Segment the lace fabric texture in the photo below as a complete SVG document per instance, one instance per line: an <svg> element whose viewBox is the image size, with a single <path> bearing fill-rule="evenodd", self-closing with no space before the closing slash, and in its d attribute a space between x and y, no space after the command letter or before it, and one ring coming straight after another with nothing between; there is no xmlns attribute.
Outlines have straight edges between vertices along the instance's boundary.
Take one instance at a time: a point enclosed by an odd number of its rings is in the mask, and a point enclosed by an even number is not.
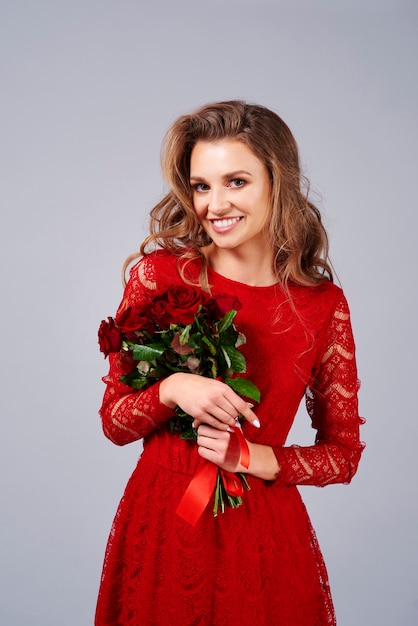
<svg viewBox="0 0 418 626"><path fill-rule="evenodd" d="M359 425L365 421L358 416L358 407L357 394L360 384L357 375L355 356L355 346L351 328L349 311L346 299L342 295L332 314L330 323L326 330L322 349L314 378L306 390L306 406L312 421L312 425L317 431L314 446L306 447L294 446L275 448L275 453L281 467L279 481L287 485L298 485L302 484L321 486L334 483L349 483L356 472L364 444L359 441Z"/></svg>
<svg viewBox="0 0 418 626"><path fill-rule="evenodd" d="M258 431L245 423L244 434L251 441L272 446L281 468L278 480L269 482L248 476L251 490L244 495L244 504L214 519L210 504L194 528L174 514L178 504L201 461L194 443L183 441L170 433L166 423L174 413L159 402L158 384L138 393L119 382L121 371L117 355L112 355L101 412L104 433L119 446L144 438L144 449L119 505L107 546L96 614L95 626L176 625L247 626L254 625L319 626L336 624L326 569L317 540L296 486L302 484L319 485L350 481L356 471L363 446L359 440L358 387L354 346L347 303L340 289L326 281L317 287L291 287L292 304L279 286L260 288L240 284L210 272L213 293L235 293L243 305L236 318L237 327L246 335L247 343L242 349L247 359L247 376L261 388L262 400L256 411L263 427ZM119 310L141 301L172 284L181 284L174 257L160 251L142 259L133 269ZM303 395L317 436L312 447L285 446L285 441Z"/></svg>

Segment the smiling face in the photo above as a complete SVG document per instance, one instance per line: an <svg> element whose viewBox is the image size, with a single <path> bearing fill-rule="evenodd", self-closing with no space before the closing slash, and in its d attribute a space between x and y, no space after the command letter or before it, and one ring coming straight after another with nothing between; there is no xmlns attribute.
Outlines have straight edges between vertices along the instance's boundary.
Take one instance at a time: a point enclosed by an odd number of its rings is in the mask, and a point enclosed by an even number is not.
<svg viewBox="0 0 418 626"><path fill-rule="evenodd" d="M271 185L268 170L262 161L242 142L234 139L224 139L215 141L198 141L192 150L190 162L190 179L194 209L202 226L217 248L234 249L250 253L271 247L267 231L268 220L271 214Z"/></svg>

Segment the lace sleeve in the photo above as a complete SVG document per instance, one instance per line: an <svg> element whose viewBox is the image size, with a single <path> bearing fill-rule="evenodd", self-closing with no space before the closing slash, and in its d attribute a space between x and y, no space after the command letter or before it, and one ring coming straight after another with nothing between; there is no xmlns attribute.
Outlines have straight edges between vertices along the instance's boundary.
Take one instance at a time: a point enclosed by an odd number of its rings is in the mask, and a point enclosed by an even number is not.
<svg viewBox="0 0 418 626"><path fill-rule="evenodd" d="M296 445L274 449L281 470L277 480L286 485L294 485L301 484L323 486L334 483L349 483L356 472L364 444L359 441L359 427L364 421L358 414L358 405L357 394L359 387L355 357L355 346L351 328L349 308L343 295L335 308L327 331L312 383L306 390L306 406L317 433L314 446L301 447Z"/></svg>
<svg viewBox="0 0 418 626"><path fill-rule="evenodd" d="M117 445L124 445L144 437L173 416L173 411L159 402L159 382L144 390L134 391L119 380L123 373L121 368L118 354L109 354L109 361L110 366L108 375L103 378L106 388L101 408L99 412L105 435ZM154 263L149 257L145 257L133 267L118 312L119 313L131 305L138 306L147 299L152 292L157 290L157 277Z"/></svg>

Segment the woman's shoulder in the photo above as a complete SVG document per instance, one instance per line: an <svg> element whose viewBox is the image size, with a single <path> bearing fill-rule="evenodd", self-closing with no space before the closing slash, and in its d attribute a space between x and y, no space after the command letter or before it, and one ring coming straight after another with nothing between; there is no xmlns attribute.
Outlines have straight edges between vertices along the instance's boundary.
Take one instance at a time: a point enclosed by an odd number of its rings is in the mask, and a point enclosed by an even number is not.
<svg viewBox="0 0 418 626"><path fill-rule="evenodd" d="M342 303L346 305L344 293L341 287L340 287L326 278L316 285L310 286L293 286L292 291L292 298L297 308L301 312L310 313L315 316L319 321L322 318L328 318Z"/></svg>
<svg viewBox="0 0 418 626"><path fill-rule="evenodd" d="M154 291L163 289L173 284L183 283L181 272L185 265L185 261L181 255L177 255L165 249L157 249L140 258L130 269L130 281L138 281L146 288ZM196 278L199 274L197 260L194 259L188 262L187 269L187 273Z"/></svg>
<svg viewBox="0 0 418 626"><path fill-rule="evenodd" d="M176 257L168 251L158 249L143 256L138 260L134 264L130 269L129 274L129 282L138 282L146 288L153 291L159 289L163 279L168 275L175 274L176 270Z"/></svg>
<svg viewBox="0 0 418 626"><path fill-rule="evenodd" d="M325 278L316 284L310 285L302 285L291 281L289 285L295 297L331 297L339 297L343 293L341 288L333 282L327 278Z"/></svg>
<svg viewBox="0 0 418 626"><path fill-rule="evenodd" d="M320 283L312 288L314 293L316 293L318 297L327 298L332 300L336 300L340 299L343 294L343 291L341 287L332 282L328 279L324 278Z"/></svg>

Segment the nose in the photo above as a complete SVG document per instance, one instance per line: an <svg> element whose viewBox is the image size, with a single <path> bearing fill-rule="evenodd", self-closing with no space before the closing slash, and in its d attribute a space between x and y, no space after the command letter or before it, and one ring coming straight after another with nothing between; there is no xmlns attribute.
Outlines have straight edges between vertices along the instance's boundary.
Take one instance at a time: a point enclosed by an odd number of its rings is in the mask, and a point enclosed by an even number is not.
<svg viewBox="0 0 418 626"><path fill-rule="evenodd" d="M229 210L231 206L231 202L228 198L228 190L223 187L212 187L208 200L208 212L215 214L220 214L224 213Z"/></svg>

